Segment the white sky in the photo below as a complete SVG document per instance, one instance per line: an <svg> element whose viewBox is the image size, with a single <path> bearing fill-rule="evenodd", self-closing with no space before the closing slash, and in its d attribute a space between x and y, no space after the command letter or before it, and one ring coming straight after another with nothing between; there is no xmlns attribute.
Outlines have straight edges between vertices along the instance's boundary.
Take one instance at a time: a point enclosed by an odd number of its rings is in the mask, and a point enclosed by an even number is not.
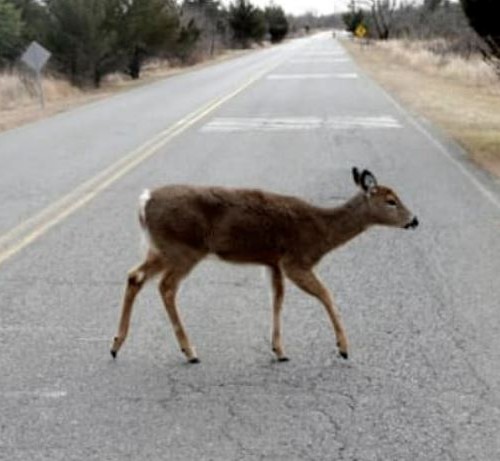
<svg viewBox="0 0 500 461"><path fill-rule="evenodd" d="M274 0L274 3L281 6L287 14L292 14L299 15L304 13L313 11L318 14L331 14L334 12L341 12L346 10L349 0ZM271 0L251 0L252 3L257 6L262 7L268 6ZM223 0L226 4L230 2L230 0Z"/></svg>
<svg viewBox="0 0 500 461"><path fill-rule="evenodd" d="M274 3L281 6L287 14L293 14L297 15L305 13L312 10L318 14L331 14L335 11L339 11L341 9L345 9L345 7L348 3L348 0L274 0ZM262 7L269 4L269 0L253 0L252 3Z"/></svg>
<svg viewBox="0 0 500 461"><path fill-rule="evenodd" d="M273 0L274 3L282 7L286 14L291 14L298 15L313 11L318 14L330 14L336 11L345 10L349 0ZM270 4L272 0L250 0L252 4L260 7L264 7ZM233 0L222 0L227 6Z"/></svg>

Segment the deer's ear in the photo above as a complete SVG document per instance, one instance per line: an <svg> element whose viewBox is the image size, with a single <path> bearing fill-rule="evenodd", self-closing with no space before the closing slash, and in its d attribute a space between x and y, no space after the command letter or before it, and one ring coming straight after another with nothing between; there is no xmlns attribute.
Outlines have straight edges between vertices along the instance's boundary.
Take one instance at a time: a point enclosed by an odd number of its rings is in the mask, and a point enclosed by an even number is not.
<svg viewBox="0 0 500 461"><path fill-rule="evenodd" d="M374 175L369 171L365 170L361 173L360 182L359 184L363 190L368 193L374 188L377 186L377 181Z"/></svg>
<svg viewBox="0 0 500 461"><path fill-rule="evenodd" d="M357 167L353 167L352 170L352 174L354 182L356 185L360 186L361 175Z"/></svg>

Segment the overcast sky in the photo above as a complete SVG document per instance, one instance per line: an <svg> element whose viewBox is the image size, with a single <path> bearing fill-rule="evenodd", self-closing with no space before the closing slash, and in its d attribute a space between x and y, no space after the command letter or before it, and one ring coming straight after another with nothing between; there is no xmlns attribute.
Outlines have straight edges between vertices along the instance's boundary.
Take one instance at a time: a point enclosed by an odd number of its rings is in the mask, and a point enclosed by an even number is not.
<svg viewBox="0 0 500 461"><path fill-rule="evenodd" d="M299 15L308 12L313 11L319 14L330 14L334 12L345 11L350 0L274 0L274 3L280 5L284 9L287 14ZM271 0L251 0L252 4L262 7L268 6ZM225 4L230 3L230 0L225 0Z"/></svg>
<svg viewBox="0 0 500 461"><path fill-rule="evenodd" d="M348 2L348 0L276 0L273 2L281 6L282 6L286 13L298 15L310 11L314 11L319 14L330 14L334 12L334 10L344 9ZM265 6L269 4L269 0L253 0L253 3L259 6Z"/></svg>
<svg viewBox="0 0 500 461"><path fill-rule="evenodd" d="M287 14L299 15L308 12L313 11L319 14L330 14L334 11L345 10L349 0L273 0L274 3L282 7ZM252 4L261 7L268 6L271 2L271 0L250 0ZM221 0L227 5L234 0Z"/></svg>

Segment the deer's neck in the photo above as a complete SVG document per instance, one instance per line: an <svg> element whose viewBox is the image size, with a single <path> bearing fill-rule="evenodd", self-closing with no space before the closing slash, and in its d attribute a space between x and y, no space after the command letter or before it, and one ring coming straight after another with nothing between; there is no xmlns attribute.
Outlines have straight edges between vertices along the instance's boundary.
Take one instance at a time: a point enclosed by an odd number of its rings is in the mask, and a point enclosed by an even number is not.
<svg viewBox="0 0 500 461"><path fill-rule="evenodd" d="M325 216L328 232L328 238L327 236L329 251L346 243L367 229L371 225L368 207L366 199L363 194L359 194L340 206L325 210Z"/></svg>

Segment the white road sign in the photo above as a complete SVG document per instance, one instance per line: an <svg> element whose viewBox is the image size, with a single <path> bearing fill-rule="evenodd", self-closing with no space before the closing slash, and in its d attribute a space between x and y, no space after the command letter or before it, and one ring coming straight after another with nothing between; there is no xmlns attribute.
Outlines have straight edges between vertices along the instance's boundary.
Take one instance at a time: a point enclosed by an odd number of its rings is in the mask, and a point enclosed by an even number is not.
<svg viewBox="0 0 500 461"><path fill-rule="evenodd" d="M35 72L37 84L38 85L40 102L42 109L43 109L45 105L42 82L41 75L41 71L52 54L38 43L34 40L28 47L21 57L21 61L23 62L30 68Z"/></svg>
<svg viewBox="0 0 500 461"><path fill-rule="evenodd" d="M26 50L21 57L22 61L37 73L41 73L40 72L52 54L42 46L35 41L33 41Z"/></svg>

